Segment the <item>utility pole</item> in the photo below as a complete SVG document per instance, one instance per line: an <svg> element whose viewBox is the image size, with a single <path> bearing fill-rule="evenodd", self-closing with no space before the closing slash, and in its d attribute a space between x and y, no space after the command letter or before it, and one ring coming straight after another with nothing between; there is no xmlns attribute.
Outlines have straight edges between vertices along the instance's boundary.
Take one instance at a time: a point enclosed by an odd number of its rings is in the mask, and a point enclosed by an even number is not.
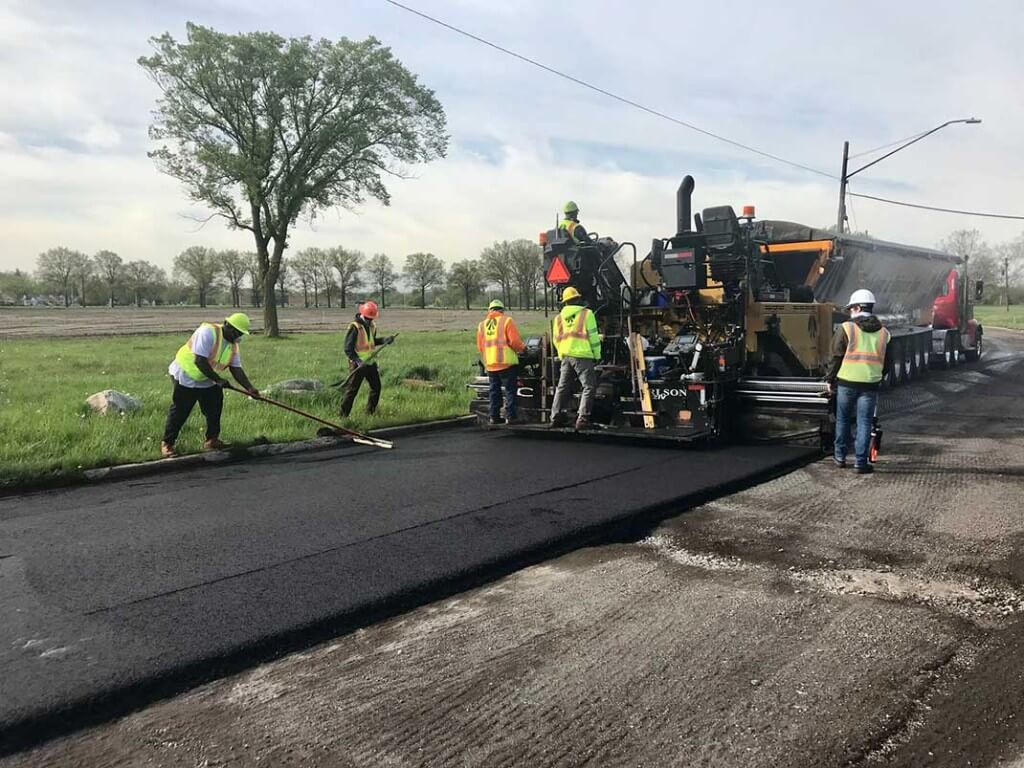
<svg viewBox="0 0 1024 768"><path fill-rule="evenodd" d="M839 235L845 232L846 212L845 198L846 194L848 175L849 141L844 141L844 145L842 165L840 190L836 231Z"/></svg>

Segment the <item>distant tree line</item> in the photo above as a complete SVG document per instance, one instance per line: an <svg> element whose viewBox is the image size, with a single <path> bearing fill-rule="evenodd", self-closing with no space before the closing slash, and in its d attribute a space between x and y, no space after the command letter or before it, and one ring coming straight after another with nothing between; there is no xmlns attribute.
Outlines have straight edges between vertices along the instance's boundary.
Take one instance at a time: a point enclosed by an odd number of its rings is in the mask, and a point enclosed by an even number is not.
<svg viewBox="0 0 1024 768"><path fill-rule="evenodd" d="M500 296L507 305L527 309L539 306L542 281L540 248L527 240L495 242L474 259L464 259L447 266L437 254L420 252L407 255L400 271L389 256L381 252L368 257L363 252L338 246L330 248L306 248L282 260L274 290L276 304L282 306L299 304L305 307L343 308L370 297L385 307L396 304L415 307L472 307L476 301ZM60 245L39 255L32 275L20 270L0 274L0 304L56 304L64 306L222 305L260 307L266 296L257 253L192 246L175 256L171 273L145 260L126 261L113 251L102 250L92 256Z"/></svg>
<svg viewBox="0 0 1024 768"><path fill-rule="evenodd" d="M304 249L282 260L274 290L277 306L344 308L371 297L383 306L471 308L497 296L510 308L529 309L544 306L540 247L525 239L492 243L475 258L458 260L448 265L436 254L420 252L406 255L400 271L389 256L380 252L368 257L362 251L341 247ZM266 294L256 253L192 246L175 257L170 277L163 269L145 260L124 261L120 255L104 249L91 256L65 247L53 248L38 256L34 273L22 271L0 272L0 304L45 303L64 305L122 305L207 304L260 307ZM1024 303L1024 234L1010 241L989 245L976 229L955 230L937 244L938 249L967 257L971 279L985 282L984 304Z"/></svg>

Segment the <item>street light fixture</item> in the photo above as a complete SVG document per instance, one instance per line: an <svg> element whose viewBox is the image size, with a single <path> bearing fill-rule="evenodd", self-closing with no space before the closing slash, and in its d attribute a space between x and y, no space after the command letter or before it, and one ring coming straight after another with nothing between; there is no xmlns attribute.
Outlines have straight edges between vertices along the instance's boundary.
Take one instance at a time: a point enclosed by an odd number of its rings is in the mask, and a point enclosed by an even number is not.
<svg viewBox="0 0 1024 768"><path fill-rule="evenodd" d="M950 120L918 136L865 165L851 172L848 172L849 142L845 140L844 145L837 226L837 232L842 234L845 230L846 216L846 209L845 200L848 181L853 176L932 134L950 125L959 123L968 124L979 124L983 121L975 117L964 119Z"/></svg>

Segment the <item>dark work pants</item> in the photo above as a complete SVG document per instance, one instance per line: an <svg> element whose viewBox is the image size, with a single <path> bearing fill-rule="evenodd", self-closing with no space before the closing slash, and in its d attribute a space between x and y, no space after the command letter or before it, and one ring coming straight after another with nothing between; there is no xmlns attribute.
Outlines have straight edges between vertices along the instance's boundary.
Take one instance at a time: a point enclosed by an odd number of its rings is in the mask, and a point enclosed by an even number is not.
<svg viewBox="0 0 1024 768"><path fill-rule="evenodd" d="M367 414L373 414L377 407L381 392L381 382L377 365L374 363L361 365L353 374L347 386L344 398L340 408L341 415L347 417L350 413L357 394L364 380L370 385L370 392L366 410Z"/></svg>
<svg viewBox="0 0 1024 768"><path fill-rule="evenodd" d="M172 403L168 412L162 441L173 445L197 402L206 420L206 439L218 439L221 428L221 418L223 407L223 389L218 386L203 388L186 387L175 381L172 394Z"/></svg>
<svg viewBox="0 0 1024 768"><path fill-rule="evenodd" d="M504 386L504 400L507 418L514 419L517 415L516 404L517 384L517 365L500 371L487 373L489 381L489 415L491 419L499 419L502 402L502 389Z"/></svg>

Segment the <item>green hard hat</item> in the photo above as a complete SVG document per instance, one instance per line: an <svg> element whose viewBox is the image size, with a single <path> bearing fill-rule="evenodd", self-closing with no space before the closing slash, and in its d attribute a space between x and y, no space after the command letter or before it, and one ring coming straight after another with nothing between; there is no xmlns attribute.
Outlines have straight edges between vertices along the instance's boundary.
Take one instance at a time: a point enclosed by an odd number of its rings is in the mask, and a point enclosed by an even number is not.
<svg viewBox="0 0 1024 768"><path fill-rule="evenodd" d="M226 318L226 322L245 335L250 334L250 319L246 314L239 312L232 314Z"/></svg>
<svg viewBox="0 0 1024 768"><path fill-rule="evenodd" d="M563 211L566 214L577 212L579 212L579 207L575 202L571 200L564 204Z"/></svg>
<svg viewBox="0 0 1024 768"><path fill-rule="evenodd" d="M488 305L488 310L496 310L494 309L504 310L505 308L502 299L493 299Z"/></svg>

